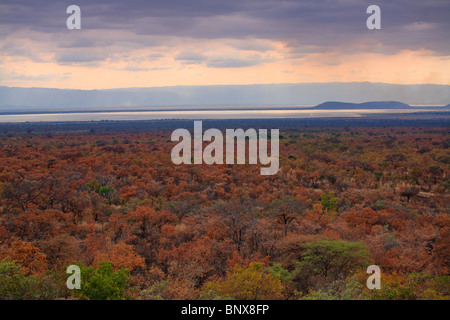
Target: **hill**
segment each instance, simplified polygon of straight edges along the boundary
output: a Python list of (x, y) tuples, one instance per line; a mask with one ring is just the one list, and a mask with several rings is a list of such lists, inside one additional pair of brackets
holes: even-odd
[(375, 101), (360, 103), (352, 103), (332, 101), (329, 101), (318, 105), (312, 108), (319, 109), (327, 110), (346, 109), (407, 109), (412, 108), (407, 104), (396, 101)]

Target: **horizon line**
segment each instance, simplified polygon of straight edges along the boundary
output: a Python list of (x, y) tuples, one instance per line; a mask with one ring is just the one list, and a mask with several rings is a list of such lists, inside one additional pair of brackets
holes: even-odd
[(138, 87), (117, 87), (113, 88), (93, 89), (84, 89), (66, 88), (44, 87), (39, 87), (33, 86), (29, 87), (17, 86), (0, 85), (0, 88), (10, 88), (33, 89), (42, 89), (65, 90), (90, 91), (112, 90), (131, 89), (165, 88), (186, 87), (234, 87), (257, 86), (280, 85), (292, 85), (331, 84), (380, 84), (402, 86), (432, 85), (435, 86), (450, 86), (450, 84), (428, 83), (401, 84), (395, 83), (382, 82), (360, 81), (338, 82), (335, 81), (331, 82), (302, 82), (280, 83), (265, 83), (243, 84), (215, 84), (207, 85), (209, 84), (201, 85), (172, 85), (160, 86)]

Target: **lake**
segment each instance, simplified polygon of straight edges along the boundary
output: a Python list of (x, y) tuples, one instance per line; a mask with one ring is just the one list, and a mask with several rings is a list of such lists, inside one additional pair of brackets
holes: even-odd
[(30, 114), (0, 115), (0, 122), (49, 122), (72, 121), (90, 121), (113, 120), (145, 120), (184, 119), (260, 119), (283, 118), (309, 118), (332, 117), (360, 117), (367, 114), (392, 113), (403, 113), (426, 112), (431, 110), (423, 109), (406, 110), (404, 109), (380, 109), (342, 110), (311, 110), (305, 109), (301, 110), (279, 109), (258, 109), (256, 110), (191, 110), (169, 111), (123, 111), (101, 112), (52, 113), (38, 114)]

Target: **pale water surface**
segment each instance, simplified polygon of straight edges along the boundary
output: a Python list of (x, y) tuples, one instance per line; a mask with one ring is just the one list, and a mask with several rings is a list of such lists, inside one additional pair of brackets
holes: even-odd
[(281, 118), (306, 118), (329, 117), (359, 117), (365, 114), (390, 113), (407, 113), (429, 111), (425, 109), (406, 110), (404, 109), (380, 109), (358, 110), (282, 110), (270, 109), (272, 110), (202, 110), (162, 111), (142, 111), (100, 112), (72, 113), (23, 114), (13, 115), (0, 115), (0, 122), (34, 122), (87, 121), (114, 120), (151, 120), (174, 119), (258, 119)]

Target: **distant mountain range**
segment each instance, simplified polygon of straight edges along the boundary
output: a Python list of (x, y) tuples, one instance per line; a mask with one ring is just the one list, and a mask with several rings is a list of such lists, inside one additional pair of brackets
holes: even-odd
[(329, 101), (318, 105), (313, 108), (316, 109), (331, 110), (340, 109), (410, 109), (413, 108), (409, 105), (401, 102), (395, 101), (375, 101), (360, 103), (351, 103), (341, 102)]
[[(208, 108), (212, 109), (243, 108), (271, 108), (313, 106), (317, 108), (334, 109), (390, 108), (405, 109), (412, 105), (429, 105), (440, 106), (447, 105), (450, 100), (450, 85), (438, 85), (430, 84), (408, 85), (362, 82), (351, 82), (349, 83), (318, 83), (284, 84), (228, 85), (194, 86), (184, 86), (90, 90), (57, 89), (47, 88), (24, 88), (0, 86), (0, 113), (25, 112), (86, 111), (97, 110), (101, 111), (112, 110), (147, 110)], [(330, 101), (347, 101), (345, 102), (332, 102)]]

